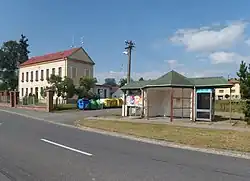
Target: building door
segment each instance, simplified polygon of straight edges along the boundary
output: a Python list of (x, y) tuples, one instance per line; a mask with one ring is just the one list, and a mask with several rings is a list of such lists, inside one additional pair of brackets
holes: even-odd
[(38, 87), (35, 87), (35, 94), (37, 100), (38, 98)]

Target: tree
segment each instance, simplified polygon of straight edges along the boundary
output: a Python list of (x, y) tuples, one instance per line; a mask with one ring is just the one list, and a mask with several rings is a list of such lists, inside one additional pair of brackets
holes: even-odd
[(19, 42), (12, 40), (3, 43), (2, 47), (0, 49), (0, 79), (7, 87), (7, 89), (16, 89), (18, 84), (18, 71), (19, 65), (27, 60), (28, 60), (28, 52), (29, 54), (28, 47), (28, 39), (23, 35), (21, 35), (21, 40), (20, 38)]
[(19, 62), (20, 64), (28, 60), (29, 56), (28, 58), (28, 54), (31, 52), (28, 50), (29, 45), (28, 43), (28, 39), (25, 35), (21, 34), (21, 37), (19, 41), (20, 50), (19, 55)]
[(88, 98), (92, 98), (94, 96), (92, 92), (91, 91), (92, 88), (94, 88), (96, 83), (97, 83), (97, 79), (95, 78), (93, 78), (84, 76), (80, 78), (79, 82), (79, 86), (76, 90), (76, 94), (77, 93), (79, 98), (87, 97)]
[[(121, 78), (119, 82), (119, 87), (121, 87), (125, 85), (126, 83), (127, 85), (127, 78)], [(133, 79), (129, 80), (132, 82), (133, 82)]]
[(138, 81), (144, 81), (143, 77), (142, 77), (138, 79), (140, 80)]
[(105, 85), (116, 86), (117, 86), (117, 84), (115, 78), (106, 78), (105, 81)]
[(67, 99), (67, 98), (71, 98), (75, 95), (76, 91), (75, 92), (75, 87), (74, 83), (72, 79), (68, 77), (64, 77), (63, 81), (62, 82), (62, 96)]
[(52, 74), (48, 80), (48, 82), (50, 85), (50, 87), (49, 88), (53, 90), (56, 94), (58, 98), (59, 97), (62, 96), (63, 90), (62, 77), (58, 76), (59, 75), (54, 75)]
[(250, 65), (247, 66), (247, 65), (243, 60), (240, 65), (240, 69), (239, 70), (237, 73), (238, 76), (240, 81), (240, 90), (242, 99), (245, 99), (245, 103), (243, 109), (243, 111), (245, 115), (245, 119), (250, 125)]

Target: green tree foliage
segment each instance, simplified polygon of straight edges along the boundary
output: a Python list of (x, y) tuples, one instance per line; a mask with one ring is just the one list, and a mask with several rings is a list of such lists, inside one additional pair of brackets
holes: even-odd
[(117, 86), (117, 84), (115, 78), (106, 78), (105, 81), (105, 83), (103, 84), (113, 86)]
[(21, 34), (21, 37), (19, 41), (20, 50), (18, 51), (20, 51), (19, 54), (19, 62), (20, 64), (28, 60), (29, 56), (28, 58), (28, 55), (30, 52), (28, 49), (29, 46), (27, 37), (25, 35)]
[(144, 81), (144, 79), (145, 78), (141, 77), (140, 76), (139, 81)]
[[(125, 85), (126, 83), (127, 85), (127, 78), (121, 78), (119, 82), (119, 87), (121, 87)], [(133, 82), (133, 79), (129, 80), (132, 82)]]
[(63, 81), (62, 82), (62, 94), (64, 98), (72, 98), (75, 94), (76, 92), (74, 83), (72, 79), (68, 77), (64, 77)]
[(57, 97), (61, 97), (62, 96), (64, 98), (72, 98), (74, 96), (75, 92), (75, 86), (72, 79), (68, 77), (64, 77), (63, 79), (58, 75), (51, 75), (48, 81), (48, 82), (50, 85), (50, 87), (49, 88), (53, 90), (56, 93)]
[(247, 65), (243, 60), (240, 65), (240, 68), (238, 72), (237, 73), (238, 76), (240, 81), (240, 90), (242, 99), (246, 101), (245, 102), (244, 106), (243, 111), (245, 115), (245, 118), (248, 123), (250, 123), (250, 65)]
[(3, 43), (3, 44), (0, 49), (0, 79), (3, 85), (3, 87), (7, 87), (7, 89), (16, 89), (18, 84), (18, 71), (19, 65), (27, 60), (28, 60), (28, 55), (29, 53), (28, 48), (29, 44), (28, 43), (28, 39), (23, 35), (21, 35), (19, 42), (17, 41), (11, 40)]
[(59, 75), (54, 75), (52, 74), (49, 79), (48, 82), (50, 85), (49, 89), (50, 88), (51, 89), (56, 93), (57, 97), (58, 97), (62, 96), (63, 86), (62, 81), (62, 77), (58, 76)]
[(79, 86), (76, 91), (77, 94), (79, 98), (88, 98), (90, 99), (96, 97), (94, 93), (92, 92), (91, 91), (92, 88), (94, 88), (96, 83), (97, 83), (97, 79), (95, 78), (93, 78), (84, 76), (80, 78), (79, 82)]

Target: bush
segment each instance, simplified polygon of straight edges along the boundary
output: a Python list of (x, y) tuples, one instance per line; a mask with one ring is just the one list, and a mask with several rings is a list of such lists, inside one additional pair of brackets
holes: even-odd
[[(228, 100), (216, 100), (215, 103), (215, 111), (224, 112), (230, 112), (230, 101)], [(239, 100), (232, 100), (231, 103), (232, 108), (232, 112), (244, 113), (243, 112), (244, 108), (244, 104), (245, 105), (243, 101)]]

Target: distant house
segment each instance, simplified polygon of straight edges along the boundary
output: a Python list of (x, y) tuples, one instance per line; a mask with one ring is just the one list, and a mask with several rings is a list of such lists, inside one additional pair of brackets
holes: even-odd
[(112, 98), (122, 98), (123, 94), (123, 92), (120, 88), (118, 89), (112, 94)]
[(24, 97), (25, 95), (34, 94), (40, 99), (43, 97), (40, 94), (41, 90), (48, 86), (49, 86), (48, 81), (47, 81), (52, 74), (57, 75), (63, 77), (67, 76), (73, 79), (75, 85), (78, 85), (80, 77), (85, 76), (93, 77), (94, 66), (95, 64), (84, 49), (81, 47), (77, 48), (74, 48), (67, 50), (55, 53), (53, 53), (41, 56), (33, 57), (28, 60), (20, 65), (19, 72), (19, 81), (18, 86), (20, 98)]
[[(231, 89), (231, 99), (241, 99), (240, 89), (240, 85), (239, 80), (235, 79), (230, 79), (228, 82), (231, 84), (233, 84), (233, 87)], [(230, 88), (218, 88), (216, 89), (215, 90), (215, 96), (217, 100), (225, 100), (230, 98)]]
[(112, 87), (108, 85), (96, 84), (94, 88), (94, 93), (100, 96), (101, 99), (110, 98), (111, 96), (111, 91)]

